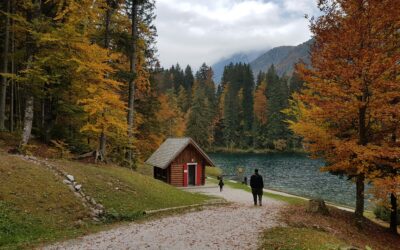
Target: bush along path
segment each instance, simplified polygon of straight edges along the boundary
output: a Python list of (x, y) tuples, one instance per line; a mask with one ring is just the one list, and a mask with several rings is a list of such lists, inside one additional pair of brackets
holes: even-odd
[(62, 180), (64, 184), (66, 184), (73, 193), (77, 197), (81, 200), (83, 206), (89, 209), (93, 220), (100, 221), (105, 214), (105, 210), (103, 205), (99, 203), (92, 197), (86, 194), (83, 189), (82, 184), (79, 184), (73, 175), (67, 173), (60, 169), (56, 167), (51, 163), (46, 160), (39, 159), (33, 156), (20, 156), (20, 158), (30, 163), (45, 167), (52, 172)]
[(225, 187), (222, 193), (216, 186), (214, 187), (203, 187), (190, 189), (189, 192), (200, 192), (204, 194), (221, 197), (230, 202), (229, 205), (214, 207), (206, 207), (202, 210), (198, 210), (143, 223), (132, 223), (121, 227), (50, 246), (45, 249), (179, 249), (257, 249), (260, 239), (259, 237), (264, 230), (278, 226), (284, 226), (278, 219), (278, 215), (285, 203), (271, 199), (265, 198), (262, 208), (258, 206), (253, 206), (251, 194), (242, 190)]

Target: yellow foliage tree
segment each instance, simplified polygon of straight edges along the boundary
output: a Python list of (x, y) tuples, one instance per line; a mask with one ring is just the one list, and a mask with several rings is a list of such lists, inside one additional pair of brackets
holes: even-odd
[(254, 95), (254, 113), (255, 117), (260, 124), (263, 125), (267, 123), (267, 98), (265, 92), (266, 94), (266, 83), (264, 80), (257, 88)]
[(114, 143), (118, 140), (126, 140), (127, 123), (126, 122), (126, 108), (125, 104), (121, 99), (119, 94), (122, 83), (105, 76), (111, 75), (114, 71), (112, 67), (107, 62), (111, 60), (115, 60), (117, 55), (109, 56), (109, 51), (94, 44), (76, 44), (75, 48), (79, 56), (72, 59), (78, 62), (79, 60), (79, 65), (76, 70), (76, 75), (73, 84), (78, 85), (85, 84), (85, 97), (78, 100), (78, 103), (82, 105), (84, 110), (87, 114), (87, 123), (82, 127), (81, 132), (85, 132), (97, 142), (95, 145), (99, 145), (100, 134), (104, 134), (108, 138)]

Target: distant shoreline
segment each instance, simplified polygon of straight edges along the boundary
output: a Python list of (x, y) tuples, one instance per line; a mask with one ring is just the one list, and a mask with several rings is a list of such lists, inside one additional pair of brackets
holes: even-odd
[(219, 147), (208, 150), (207, 149), (207, 153), (219, 153), (238, 154), (250, 154), (248, 153), (255, 154), (259, 154), (278, 153), (292, 153), (307, 154), (307, 152), (303, 149), (284, 150), (284, 151), (268, 149), (255, 149), (251, 148), (247, 149), (233, 148), (226, 148)]

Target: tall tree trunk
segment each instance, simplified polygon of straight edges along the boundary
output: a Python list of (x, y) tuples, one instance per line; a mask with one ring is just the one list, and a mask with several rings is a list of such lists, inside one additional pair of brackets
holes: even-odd
[[(104, 48), (109, 49), (110, 37), (110, 26), (112, 11), (111, 1), (107, 0), (107, 9), (105, 19), (105, 25), (104, 44)], [(106, 136), (104, 131), (103, 129), (99, 137), (99, 143), (98, 150), (95, 161), (97, 162), (97, 161), (99, 157), (101, 161), (106, 161)], [(103, 116), (104, 118), (104, 114), (103, 112)]]
[[(8, 15), (9, 13), (10, 15), (10, 0), (8, 0), (7, 3), (6, 27), (4, 45), (4, 50), (3, 69), (3, 73), (8, 73), (8, 62), (9, 42), (10, 19)], [(7, 77), (3, 76), (2, 79), (1, 89), (0, 104), (0, 130), (5, 130), (5, 111), (6, 101), (7, 81)]]
[(32, 94), (30, 93), (29, 93), (26, 100), (25, 114), (24, 117), (24, 125), (22, 137), (21, 146), (23, 146), (27, 144), (30, 138), (31, 134), (33, 120), (34, 112), (34, 98)]
[[(356, 205), (355, 214), (358, 221), (361, 222), (363, 217), (364, 211), (364, 191), (365, 187), (364, 180), (365, 182), (365, 177), (363, 173), (359, 173), (356, 177)], [(359, 109), (359, 144), (362, 145), (366, 145), (368, 141), (367, 138), (366, 117), (366, 113), (367, 109), (365, 105)], [(364, 95), (363, 99), (366, 99), (367, 94), (365, 89), (364, 91)]]
[(17, 125), (17, 129), (20, 129), (22, 126), (22, 113), (21, 96), (21, 89), (19, 83), (16, 83), (16, 102), (17, 112), (18, 121), (17, 119), (18, 124)]
[(14, 82), (13, 79), (11, 83), (10, 98), (10, 131), (13, 132), (14, 130)]
[[(13, 132), (14, 130), (14, 113), (15, 105), (14, 101), (15, 97), (15, 83), (14, 79), (15, 78), (11, 79), (11, 87), (10, 106), (10, 131)], [(15, 35), (14, 20), (12, 20), (12, 26), (11, 24), (12, 29), (11, 36), (11, 55), (12, 53), (11, 62), (11, 73), (14, 74), (15, 72), (15, 56), (14, 58), (15, 52)], [(14, 5), (12, 5), (11, 8), (11, 13), (14, 13)]]
[(398, 210), (397, 199), (396, 197), (392, 192), (390, 196), (391, 203), (391, 207), (390, 222), (390, 231), (395, 234), (398, 234), (397, 227), (397, 222)]
[[(32, 129), (32, 125), (34, 116), (34, 97), (32, 91), (29, 89), (27, 90), (25, 107), (24, 122), (23, 129), (22, 138), (20, 146), (23, 146), (27, 144), (30, 138)], [(32, 62), (33, 64), (34, 56), (36, 49), (35, 42), (30, 33), (27, 34), (26, 48), (26, 52), (28, 60), (27, 61), (27, 68), (31, 67)], [(41, 0), (32, 0), (33, 5), (33, 9), (27, 11), (27, 21), (30, 22), (35, 19), (39, 17), (41, 9)]]
[(355, 214), (358, 220), (363, 218), (364, 206), (364, 182), (365, 178), (364, 175), (360, 174), (357, 176), (356, 177), (356, 205)]
[(41, 101), (41, 118), (40, 125), (42, 130), (44, 131), (45, 125), (45, 112), (46, 114), (45, 105), (45, 99), (44, 97)]
[[(131, 142), (133, 138), (134, 120), (134, 107), (135, 89), (136, 67), (136, 53), (137, 31), (137, 20), (138, 4), (136, 0), (132, 0), (131, 12), (131, 20), (132, 30), (131, 45), (130, 66), (131, 78), (129, 82), (128, 110), (128, 133), (129, 141)], [(128, 151), (128, 160), (131, 164), (134, 159), (133, 149), (131, 147)]]
[(96, 154), (95, 163), (99, 162), (98, 161), (98, 160), (102, 161), (106, 161), (106, 157), (105, 153), (106, 149), (106, 137), (104, 132), (102, 130), (99, 140), (99, 146)]

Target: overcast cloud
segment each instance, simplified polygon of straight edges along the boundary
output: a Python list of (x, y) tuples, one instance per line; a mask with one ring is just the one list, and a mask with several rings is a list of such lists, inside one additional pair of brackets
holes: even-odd
[(158, 43), (159, 57), (162, 66), (167, 67), (178, 62), (182, 65), (191, 64), (196, 70), (203, 61), (210, 65), (222, 58), (238, 52), (243, 52), (263, 50), (282, 45), (296, 45), (309, 39), (311, 35), (308, 26), (308, 21), (304, 18), (304, 14), (315, 15), (319, 12), (316, 6), (316, 0), (156, 0), (157, 11), (156, 25), (158, 30)]

